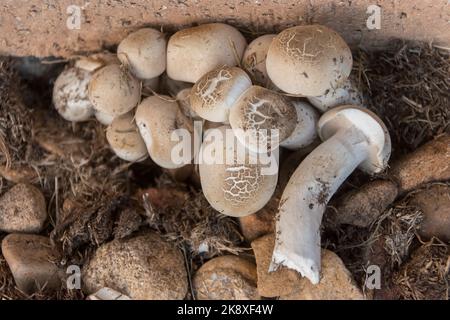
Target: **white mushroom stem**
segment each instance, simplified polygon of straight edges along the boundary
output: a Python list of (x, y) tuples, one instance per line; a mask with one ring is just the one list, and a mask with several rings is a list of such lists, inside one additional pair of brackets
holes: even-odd
[(314, 284), (318, 284), (320, 277), (320, 257), (321, 251), (320, 228), (323, 214), (329, 200), (343, 182), (369, 155), (369, 142), (365, 135), (355, 125), (340, 130), (314, 150), (298, 167), (291, 178), (282, 195), (277, 223), (277, 237), (270, 267), (270, 271), (274, 271), (282, 265), (297, 271), (309, 279)]

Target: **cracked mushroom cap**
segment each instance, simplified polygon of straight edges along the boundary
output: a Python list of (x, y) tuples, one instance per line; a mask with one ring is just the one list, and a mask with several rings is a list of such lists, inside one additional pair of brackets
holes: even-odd
[(229, 118), (230, 124), (235, 134), (239, 141), (253, 152), (265, 152), (267, 149), (274, 150), (293, 133), (297, 123), (297, 113), (295, 108), (289, 99), (271, 90), (258, 86), (252, 86), (244, 92), (234, 104), (231, 109)]
[(326, 112), (328, 110), (334, 107), (346, 104), (361, 105), (363, 104), (363, 97), (361, 93), (357, 88), (357, 86), (355, 82), (349, 78), (345, 81), (341, 87), (328, 89), (324, 95), (316, 97), (307, 97), (307, 98), (311, 104), (322, 112)]
[(271, 43), (267, 56), (266, 62), (266, 66), (269, 77), (276, 86), (287, 93), (308, 96), (319, 96), (324, 94), (328, 89), (340, 87), (348, 77), (351, 71), (353, 62), (351, 50), (338, 33), (324, 26), (318, 25), (308, 25), (306, 26), (298, 26), (286, 29), (278, 34)]
[(167, 73), (170, 78), (176, 80), (194, 83), (201, 77), (208, 72), (222, 65), (235, 66), (240, 62), (247, 43), (242, 34), (234, 27), (221, 23), (211, 23), (181, 30), (175, 33), (169, 40), (167, 48)]
[(241, 68), (223, 66), (207, 73), (196, 82), (191, 91), (190, 98), (190, 103), (193, 110), (202, 118), (209, 121), (227, 123), (228, 121), (230, 109), (242, 93), (252, 85), (249, 77)]
[(266, 162), (269, 158), (262, 159), (260, 154), (252, 154), (241, 145), (239, 150), (234, 146), (239, 146), (229, 125), (207, 130), (200, 151), (200, 161), (199, 170), (202, 189), (207, 200), (214, 209), (225, 215), (237, 217), (244, 216), (257, 212), (269, 201), (275, 190), (278, 176), (278, 163), (275, 156), (271, 158), (271, 162)]
[(142, 101), (137, 108), (135, 116), (136, 122), (140, 133), (147, 147), (147, 151), (154, 162), (161, 167), (168, 169), (173, 169), (182, 167), (187, 164), (189, 164), (193, 157), (193, 152), (191, 152), (188, 163), (176, 161), (172, 152), (180, 145), (180, 141), (172, 141), (172, 135), (176, 133), (175, 130), (180, 129), (189, 134), (188, 141), (182, 141), (182, 146), (191, 150), (195, 150), (192, 140), (194, 137), (192, 120), (188, 119), (181, 111), (176, 101), (167, 96), (150, 96)]
[(95, 110), (109, 115), (115, 117), (127, 113), (137, 106), (140, 100), (141, 94), (141, 82), (135, 78), (126, 70), (119, 65), (115, 64), (111, 64), (104, 67), (95, 72), (89, 84), (89, 99), (93, 105)]
[(379, 117), (372, 112), (364, 108), (353, 105), (344, 105), (332, 109), (322, 115), (318, 123), (318, 131), (320, 138), (324, 141), (331, 137), (339, 130), (353, 126), (362, 132), (368, 141), (369, 147), (367, 159), (359, 165), (359, 169), (371, 174), (380, 172), (386, 168), (391, 152), (391, 142), (389, 133), (386, 127)]
[(107, 140), (113, 150), (118, 157), (126, 161), (130, 161), (131, 162), (144, 160), (148, 156), (146, 146), (139, 132), (134, 120), (132, 113), (129, 113), (116, 117), (108, 127), (106, 133)]
[(150, 28), (143, 28), (130, 34), (124, 39), (120, 43), (117, 49), (117, 55), (121, 62), (129, 67), (132, 74), (139, 79), (149, 79), (157, 77), (165, 71), (166, 65), (166, 40), (164, 34), (157, 30)]
[(268, 34), (259, 37), (253, 40), (247, 47), (243, 55), (242, 62), (242, 68), (251, 74), (256, 83), (264, 87), (269, 87), (273, 86), (268, 76), (266, 66), (266, 59), (268, 50), (270, 45), (272, 41), (276, 36), (275, 34)]
[(94, 108), (88, 97), (88, 86), (91, 79), (91, 72), (76, 67), (72, 67), (65, 70), (58, 76), (54, 84), (53, 91), (53, 104), (60, 115), (65, 119), (69, 121), (80, 122), (89, 120), (94, 114)]

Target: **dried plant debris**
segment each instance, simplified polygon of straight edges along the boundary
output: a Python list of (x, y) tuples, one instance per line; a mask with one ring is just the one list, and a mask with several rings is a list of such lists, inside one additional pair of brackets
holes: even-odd
[(170, 181), (166, 175), (162, 175), (157, 182), (157, 187), (147, 189), (142, 192), (142, 197), (147, 214), (147, 221), (151, 227), (158, 230), (169, 238), (187, 246), (190, 254), (196, 257), (209, 258), (224, 253), (231, 253), (236, 254), (245, 249), (238, 246), (243, 240), (237, 221), (231, 217), (223, 215), (214, 210), (209, 204), (201, 191), (198, 191), (181, 184), (176, 184)]
[(22, 100), (20, 83), (19, 78), (12, 66), (12, 59), (8, 58), (0, 57), (0, 165), (8, 169), (14, 165), (27, 162), (27, 153), (31, 139), (32, 119), (31, 110), (26, 107)]
[(393, 281), (401, 299), (425, 300), (449, 300), (449, 285), (450, 279), (449, 275), (450, 259), (450, 255), (449, 246), (441, 242), (436, 241), (432, 241), (423, 245), (414, 252), (409, 260), (394, 277)]
[(370, 97), (368, 107), (377, 113), (386, 124), (391, 134), (394, 150), (412, 151), (438, 134), (450, 131), (450, 64), (449, 53), (426, 44), (398, 42), (392, 44), (391, 49), (371, 53), (359, 52), (355, 56), (355, 66), (363, 90), (366, 96)]

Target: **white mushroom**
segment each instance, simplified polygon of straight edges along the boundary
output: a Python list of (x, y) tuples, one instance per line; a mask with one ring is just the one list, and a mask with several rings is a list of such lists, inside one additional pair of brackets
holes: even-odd
[[(148, 152), (153, 161), (160, 166), (167, 169), (172, 169), (179, 168), (190, 163), (194, 156), (196, 148), (193, 144), (197, 140), (199, 145), (201, 139), (195, 140), (194, 127), (191, 119), (188, 119), (181, 111), (176, 101), (167, 96), (150, 96), (142, 101), (137, 108), (135, 118), (140, 133), (147, 147)], [(174, 136), (178, 136), (178, 134), (184, 134), (180, 141), (175, 141)], [(177, 147), (181, 148), (183, 153), (179, 158), (179, 154), (174, 154), (178, 151)]]
[(103, 112), (97, 111), (95, 111), (95, 118), (103, 125), (107, 126), (111, 124), (115, 117), (116, 116), (110, 115), (108, 114)]
[(65, 70), (59, 75), (54, 84), (53, 91), (53, 104), (60, 115), (67, 120), (76, 122), (85, 121), (91, 118), (94, 114), (93, 106), (89, 100), (88, 95), (88, 85), (91, 79), (91, 72), (76, 67), (72, 67)]
[(238, 99), (241, 94), (251, 86), (251, 79), (243, 70), (236, 67), (230, 67), (224, 66), (213, 70), (205, 74), (196, 82), (191, 91), (190, 98), (190, 103), (193, 110), (201, 117), (206, 120), (214, 122), (220, 122), (227, 123), (231, 107)]
[(200, 159), (199, 170), (202, 189), (205, 196), (212, 207), (223, 214), (236, 217), (249, 215), (259, 210), (269, 201), (275, 190), (278, 174), (278, 162), (275, 154), (267, 155), (263, 158), (261, 154), (252, 154), (237, 142), (231, 129), (227, 125), (216, 129), (209, 129), (205, 134), (204, 141), (200, 149)]
[(341, 87), (328, 89), (322, 96), (314, 97), (307, 97), (307, 98), (311, 104), (321, 111), (324, 112), (334, 107), (346, 104), (362, 105), (364, 101), (361, 93), (358, 89), (354, 81), (349, 78), (345, 81)]
[(83, 69), (90, 72), (93, 72), (97, 70), (106, 65), (113, 64), (120, 64), (120, 62), (115, 54), (108, 52), (101, 52), (92, 54), (87, 57), (82, 57), (76, 60), (75, 67)]
[(95, 72), (89, 84), (88, 90), (89, 92), (89, 99), (93, 105), (95, 110), (109, 115), (115, 117), (127, 113), (138, 105), (141, 95), (141, 83), (128, 72), (125, 68), (116, 64), (112, 64), (104, 67)]
[(276, 34), (268, 34), (259, 37), (253, 40), (247, 47), (243, 55), (242, 61), (242, 65), (243, 69), (253, 76), (255, 83), (262, 86), (270, 89), (273, 85), (268, 76), (266, 66), (266, 59), (268, 50), (270, 45)]
[(291, 135), (280, 144), (282, 147), (293, 150), (303, 148), (311, 144), (317, 137), (317, 124), (319, 117), (318, 112), (309, 104), (305, 102), (298, 100), (291, 101), (294, 106), (296, 110), (297, 116), (297, 123), (295, 128)]
[(233, 105), (229, 118), (230, 124), (238, 140), (252, 152), (264, 152), (278, 148), (279, 144), (289, 137), (294, 131), (297, 121), (297, 113), (295, 107), (286, 97), (268, 89), (258, 86), (252, 86), (245, 91)]
[(166, 65), (166, 40), (164, 34), (157, 30), (150, 28), (144, 28), (130, 34), (124, 39), (120, 43), (117, 49), (117, 55), (121, 62), (129, 67), (132, 74), (139, 79), (149, 79), (157, 77), (165, 71)]
[(268, 50), (266, 62), (267, 73), (274, 84), (280, 89), (288, 93), (307, 96), (318, 96), (325, 94), (326, 90), (339, 87), (349, 76), (352, 68), (353, 59), (350, 49), (343, 39), (334, 31), (324, 26), (316, 25), (307, 25), (303, 26), (298, 26), (286, 29), (277, 35), (273, 40)]
[(132, 162), (144, 160), (148, 156), (146, 146), (142, 138), (134, 121), (132, 113), (128, 113), (123, 115), (116, 117), (108, 127), (106, 133), (107, 140), (113, 150), (118, 157), (124, 160)]
[(341, 184), (353, 171), (357, 167), (369, 173), (377, 173), (386, 168), (391, 150), (390, 138), (386, 128), (379, 118), (371, 112), (363, 108), (350, 105), (344, 105), (330, 110), (321, 117), (318, 124), (319, 135), (324, 142), (303, 160), (290, 179), (282, 195), (276, 224), (277, 236), (270, 269), (272, 272), (282, 265), (297, 271), (309, 279), (314, 285), (320, 281), (320, 228), (323, 213), (329, 200)]
[(223, 65), (234, 66), (238, 65), (241, 60), (244, 51), (247, 44), (245, 39), (241, 33), (234, 27), (221, 23), (211, 23), (181, 30), (175, 33), (169, 40), (167, 48), (167, 73), (170, 78), (176, 80), (194, 83), (206, 73), (214, 69)]

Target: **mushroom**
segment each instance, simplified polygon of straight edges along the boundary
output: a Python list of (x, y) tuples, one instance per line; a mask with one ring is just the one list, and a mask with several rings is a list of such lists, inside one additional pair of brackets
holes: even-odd
[(130, 161), (131, 162), (144, 160), (148, 156), (146, 146), (142, 138), (134, 121), (132, 113), (129, 113), (116, 117), (108, 127), (106, 133), (107, 140), (113, 150), (118, 157), (126, 161)]
[(204, 75), (196, 82), (191, 91), (190, 98), (190, 103), (193, 110), (201, 117), (209, 121), (227, 123), (230, 110), (232, 106), (242, 93), (252, 85), (251, 80), (247, 74), (241, 68), (224, 66), (208, 72)]
[(238, 65), (241, 60), (244, 51), (247, 44), (245, 39), (241, 33), (234, 27), (221, 23), (211, 23), (181, 30), (172, 35), (167, 46), (167, 73), (170, 78), (176, 80), (194, 83), (201, 77), (208, 72), (223, 65), (232, 66)]
[(117, 55), (121, 62), (129, 67), (132, 74), (139, 79), (149, 79), (157, 77), (165, 71), (166, 65), (166, 40), (164, 34), (157, 30), (150, 28), (143, 28), (130, 34), (124, 39), (120, 43), (117, 49)]
[(270, 199), (276, 187), (278, 174), (278, 165), (275, 152), (270, 155), (257, 154), (251, 153), (239, 144), (229, 126), (222, 126), (215, 129), (209, 129), (205, 134), (204, 140), (200, 148), (199, 169), (201, 184), (204, 195), (213, 208), (223, 214), (236, 217), (249, 215), (261, 209)]
[(280, 89), (288, 93), (292, 94), (308, 96), (319, 96), (324, 94), (328, 89), (340, 87), (349, 76), (352, 68), (353, 59), (350, 49), (343, 39), (334, 31), (324, 26), (318, 25), (306, 25), (304, 26), (298, 26), (286, 29), (278, 34), (273, 40), (268, 50), (266, 62), (267, 73), (274, 84)]
[(116, 64), (112, 64), (104, 67), (95, 72), (89, 84), (88, 90), (89, 92), (89, 99), (93, 105), (96, 111), (115, 117), (124, 114), (128, 112), (137, 106), (140, 100), (141, 92), (141, 83), (135, 78), (122, 66)]
[(186, 116), (192, 119), (197, 120), (203, 121), (203, 120), (192, 108), (190, 102), (191, 88), (187, 88), (180, 90), (176, 95), (176, 99), (181, 109)]
[(53, 91), (53, 103), (57, 111), (63, 118), (69, 121), (79, 122), (89, 120), (94, 114), (94, 109), (92, 104), (88, 98), (88, 85), (91, 79), (91, 72), (76, 67), (72, 67), (63, 71), (57, 78), (54, 84)]
[(282, 147), (293, 150), (303, 148), (311, 144), (317, 137), (317, 124), (319, 116), (316, 110), (309, 104), (305, 102), (298, 100), (291, 101), (294, 106), (296, 110), (297, 116), (297, 123), (295, 128), (291, 135), (280, 144)]
[(83, 69), (90, 72), (93, 72), (106, 65), (113, 64), (120, 64), (120, 62), (116, 55), (110, 52), (105, 51), (105, 52), (96, 53), (92, 54), (87, 57), (82, 57), (75, 61), (75, 67)]
[(242, 62), (242, 66), (244, 70), (251, 74), (256, 84), (260, 85), (264, 87), (271, 88), (273, 85), (268, 76), (266, 66), (266, 59), (268, 50), (270, 45), (276, 34), (268, 34), (259, 37), (253, 40), (247, 47), (243, 55)]
[(297, 271), (307, 278), (314, 284), (319, 283), (320, 265), (320, 227), (323, 214), (329, 200), (341, 184), (353, 171), (357, 167), (366, 172), (373, 174), (382, 171), (387, 165), (391, 150), (390, 136), (384, 124), (375, 114), (361, 107), (350, 105), (345, 105), (333, 109), (323, 114), (318, 123), (319, 136), (324, 142), (320, 145), (303, 160), (290, 179), (282, 195), (276, 224), (277, 236), (270, 269), (274, 271), (282, 265)]
[(297, 114), (296, 109), (289, 99), (271, 90), (258, 86), (252, 86), (245, 91), (233, 105), (230, 112), (229, 120), (234, 133), (241, 144), (247, 147), (250, 151), (259, 153), (278, 148), (279, 144), (290, 136), (293, 132), (296, 126), (297, 120)]
[(362, 93), (357, 89), (357, 85), (350, 78), (345, 81), (341, 87), (328, 89), (323, 95), (316, 97), (307, 97), (307, 98), (311, 104), (321, 111), (324, 112), (334, 107), (346, 104), (361, 105), (364, 103)]
[[(140, 133), (147, 147), (148, 152), (153, 161), (158, 165), (164, 168), (169, 169), (179, 168), (190, 163), (198, 147), (194, 145), (193, 141), (201, 141), (195, 137), (192, 120), (188, 119), (181, 111), (176, 101), (167, 96), (150, 96), (142, 101), (137, 108), (135, 116), (137, 125)], [(181, 137), (181, 142), (174, 141)], [(175, 152), (180, 150), (180, 154)]]
[(114, 119), (114, 116), (108, 114), (103, 112), (97, 111), (95, 111), (95, 118), (103, 125), (107, 126), (111, 124)]

